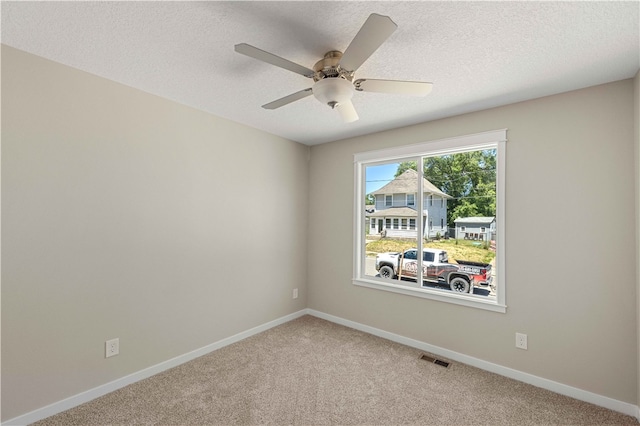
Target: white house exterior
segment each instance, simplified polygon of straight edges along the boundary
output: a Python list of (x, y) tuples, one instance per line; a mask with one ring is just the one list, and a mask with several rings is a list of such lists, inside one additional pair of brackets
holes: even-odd
[[(389, 183), (371, 194), (375, 197), (374, 212), (367, 215), (369, 219), (370, 233), (375, 234), (386, 233), (386, 237), (405, 238), (416, 238), (417, 221), (419, 209), (416, 205), (417, 201), (418, 175), (417, 171), (409, 169)], [(424, 201), (421, 212), (425, 237), (433, 238), (439, 235), (444, 236), (447, 229), (447, 199), (453, 198), (443, 192), (430, 182), (423, 178)]]
[(495, 217), (466, 217), (462, 218), (455, 219), (455, 239), (466, 239), (487, 241), (495, 239), (496, 225), (496, 221)]

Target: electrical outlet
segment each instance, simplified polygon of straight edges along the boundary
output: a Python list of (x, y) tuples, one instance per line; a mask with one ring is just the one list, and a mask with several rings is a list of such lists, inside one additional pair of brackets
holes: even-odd
[(298, 297), (298, 290), (299, 289), (295, 288), (293, 290), (293, 296), (292, 294), (293, 299), (297, 299)]
[(115, 338), (117, 339), (112, 339), (105, 342), (105, 356), (106, 358), (114, 356), (119, 354), (119, 338)]
[(522, 349), (527, 350), (527, 335), (525, 334), (520, 333), (516, 333), (516, 347)]

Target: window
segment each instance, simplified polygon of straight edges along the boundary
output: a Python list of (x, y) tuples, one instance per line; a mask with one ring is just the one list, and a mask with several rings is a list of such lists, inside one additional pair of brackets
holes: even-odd
[(415, 250), (407, 250), (404, 254), (404, 259), (411, 260), (416, 260), (417, 258), (417, 251)]
[(407, 206), (415, 206), (415, 195), (413, 194), (407, 194)]
[(391, 207), (392, 205), (392, 195), (386, 195), (385, 198), (385, 206), (387, 207)]
[[(505, 237), (505, 166), (506, 130), (494, 131), (369, 152), (355, 154), (354, 269), (353, 284), (361, 286), (498, 312), (506, 312), (504, 243)], [(385, 205), (391, 204), (394, 196), (401, 197), (404, 193), (408, 206), (410, 201), (419, 206), (433, 206), (433, 196), (440, 198), (440, 210), (407, 210), (408, 219), (393, 218), (394, 227), (385, 240), (385, 247), (377, 240), (369, 241), (365, 239), (365, 216), (363, 208), (367, 195), (385, 194)], [(455, 220), (464, 217), (495, 217), (495, 243), (484, 245), (472, 240), (465, 240), (463, 235), (450, 235), (450, 240), (433, 241), (428, 238), (434, 221), (440, 219), (440, 230), (456, 226)], [(453, 247), (446, 244), (469, 245), (468, 258), (453, 257)], [(414, 259), (403, 257), (397, 253), (413, 253)], [(391, 229), (392, 219), (385, 218), (386, 229)]]

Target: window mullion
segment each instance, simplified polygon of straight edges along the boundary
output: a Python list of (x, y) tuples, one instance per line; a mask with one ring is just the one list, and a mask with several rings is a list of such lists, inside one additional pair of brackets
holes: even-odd
[(423, 219), (424, 201), (424, 178), (423, 174), (424, 170), (424, 158), (421, 156), (416, 160), (418, 176), (418, 183), (417, 187), (418, 199), (416, 207), (417, 215), (417, 228), (416, 230), (418, 259), (417, 262), (417, 281), (418, 287), (422, 287), (423, 281), (423, 247), (424, 237), (423, 239), (424, 231)]

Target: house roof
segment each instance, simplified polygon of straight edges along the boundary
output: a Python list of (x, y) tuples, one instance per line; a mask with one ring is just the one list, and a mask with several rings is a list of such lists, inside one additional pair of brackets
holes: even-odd
[(408, 207), (391, 207), (389, 208), (375, 211), (375, 212), (369, 215), (369, 217), (413, 217), (413, 218), (417, 217), (417, 212), (415, 209)]
[(482, 224), (487, 224), (491, 223), (495, 221), (495, 217), (466, 217), (462, 218), (458, 218), (453, 221), (456, 223), (461, 223)]
[[(398, 193), (413, 193), (417, 192), (417, 184), (418, 174), (416, 170), (408, 169), (392, 181), (378, 190), (371, 193), (373, 195), (378, 195)], [(432, 183), (423, 178), (423, 186), (424, 192), (434, 194), (446, 198), (453, 198), (443, 192)]]

